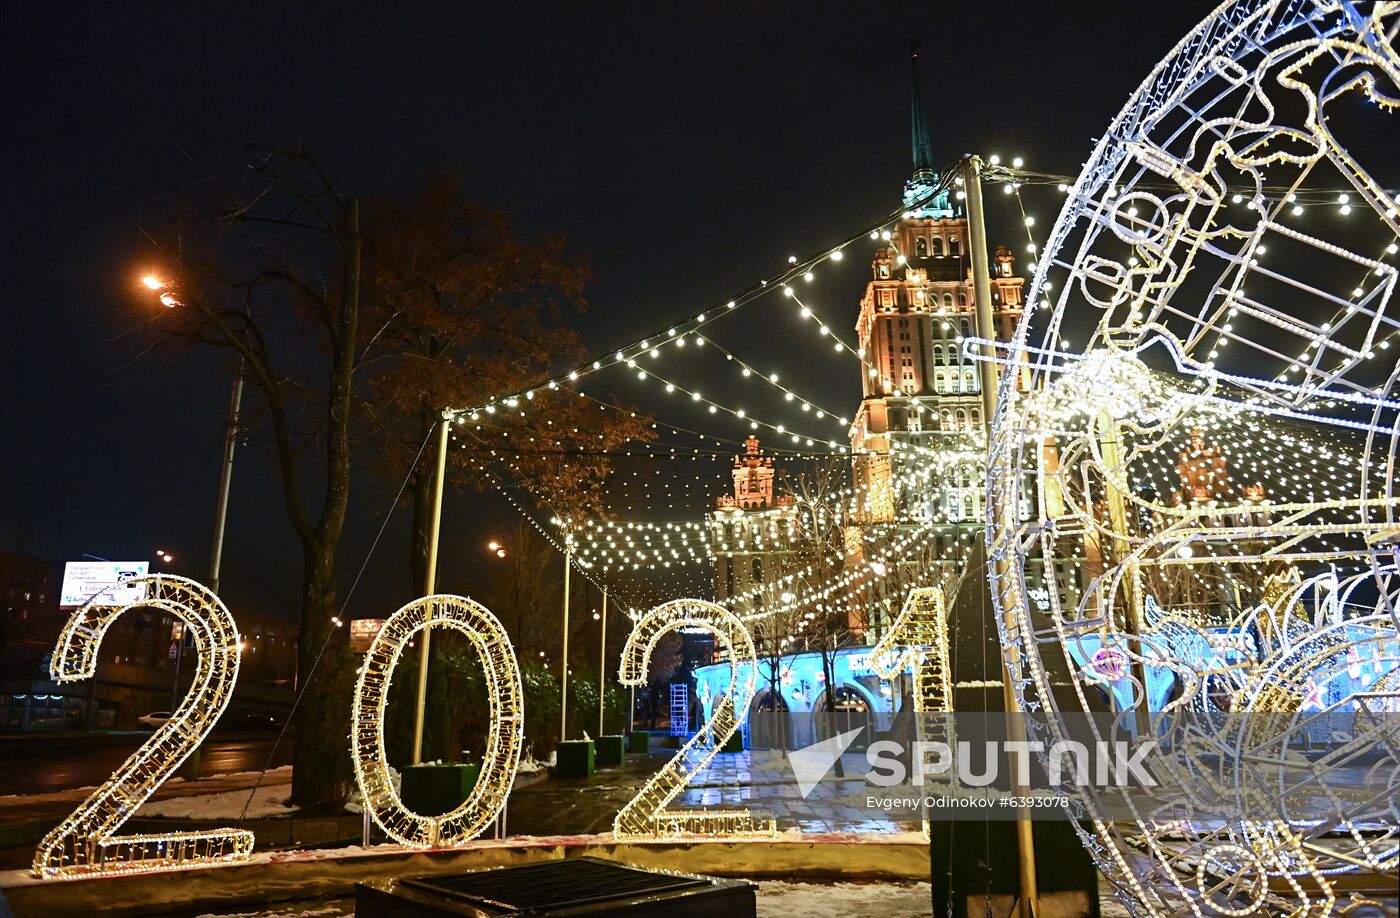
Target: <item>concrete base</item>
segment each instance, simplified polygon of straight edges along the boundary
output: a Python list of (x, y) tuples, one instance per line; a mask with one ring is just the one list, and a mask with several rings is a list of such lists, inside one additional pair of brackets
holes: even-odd
[(37, 880), (23, 870), (0, 873), (0, 889), (18, 918), (64, 914), (145, 915), (157, 901), (164, 910), (187, 911), (326, 896), (350, 896), (358, 881), (479, 870), (585, 855), (643, 866), (730, 877), (929, 881), (928, 843), (918, 836), (804, 835), (795, 832), (772, 841), (698, 842), (618, 842), (610, 836), (523, 837), (498, 841), (479, 840), (457, 848), (416, 850), (392, 846), (261, 853), (244, 864), (64, 880)]

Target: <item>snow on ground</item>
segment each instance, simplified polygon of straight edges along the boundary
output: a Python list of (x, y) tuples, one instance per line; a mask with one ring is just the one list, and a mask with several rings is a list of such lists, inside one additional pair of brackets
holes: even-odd
[(286, 805), (291, 788), (290, 783), (260, 785), (256, 790), (240, 789), (212, 794), (172, 797), (148, 803), (141, 809), (140, 815), (154, 817), (200, 819), (224, 819), (255, 818), (286, 815), (296, 811), (297, 807)]
[(887, 883), (845, 883), (827, 884), (799, 883), (765, 880), (759, 882), (757, 897), (757, 912), (763, 918), (891, 918), (895, 916), (928, 915), (931, 907), (931, 886), (926, 883), (895, 884)]
[[(925, 916), (931, 913), (931, 886), (927, 883), (809, 883), (762, 880), (756, 897), (758, 918), (903, 918), (907, 916)], [(353, 899), (348, 898), (289, 902), (266, 910), (206, 913), (198, 918), (350, 918), (354, 913)], [(1128, 913), (1111, 896), (1105, 895), (1101, 900), (1101, 918), (1128, 918)]]

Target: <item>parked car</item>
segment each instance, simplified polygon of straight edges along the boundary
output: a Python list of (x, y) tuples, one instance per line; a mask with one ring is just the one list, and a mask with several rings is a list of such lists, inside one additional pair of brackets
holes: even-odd
[(156, 711), (144, 715), (137, 718), (138, 722), (154, 729), (163, 725), (171, 719), (172, 714), (168, 711)]

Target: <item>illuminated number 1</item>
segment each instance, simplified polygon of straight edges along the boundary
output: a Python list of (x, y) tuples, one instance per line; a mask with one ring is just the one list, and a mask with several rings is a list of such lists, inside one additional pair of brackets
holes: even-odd
[(72, 682), (94, 677), (101, 642), (112, 622), (130, 608), (147, 608), (171, 613), (192, 633), (197, 662), (190, 690), (170, 718), (96, 791), (44, 838), (36, 851), (32, 870), (38, 878), (167, 869), (214, 862), (245, 860), (252, 852), (253, 832), (229, 829), (122, 836), (114, 834), (205, 738), (229, 703), (240, 668), (239, 637), (232, 614), (212, 592), (194, 581), (164, 574), (131, 580), (129, 587), (144, 588), (146, 598), (126, 605), (99, 605), (90, 602), (72, 613), (62, 631), (49, 668), (56, 682)]
[(620, 678), (623, 685), (645, 685), (650, 655), (662, 635), (687, 626), (712, 631), (727, 652), (730, 665), (729, 689), (718, 696), (712, 715), (695, 736), (621, 809), (615, 820), (614, 835), (619, 838), (734, 837), (770, 837), (777, 834), (774, 819), (755, 815), (748, 811), (668, 810), (664, 809), (707, 764), (740, 727), (740, 710), (746, 714), (755, 689), (756, 656), (750, 634), (737, 616), (725, 608), (703, 600), (680, 599), (655, 607), (639, 619), (623, 650)]
[[(876, 645), (872, 654), (872, 667), (882, 678), (893, 679), (912, 666), (913, 676), (912, 706), (914, 711), (916, 736), (919, 741), (949, 743), (947, 727), (939, 718), (926, 725), (929, 714), (946, 715), (952, 711), (948, 637), (944, 595), (939, 587), (912, 589), (901, 611), (888, 631)], [(922, 821), (924, 835), (930, 833), (926, 809)]]
[[(442, 594), (425, 597), (405, 605), (386, 620), (365, 657), (358, 676), (352, 711), (352, 754), (358, 787), (375, 822), (392, 838), (408, 847), (452, 846), (476, 837), (498, 814), (511, 789), (517, 771), (523, 736), (523, 696), (520, 672), (507, 633), (495, 616), (484, 606), (460, 596)], [(490, 713), (488, 736), (479, 778), (468, 798), (458, 808), (440, 816), (424, 816), (408, 811), (392, 782), (384, 747), (383, 724), (393, 673), (401, 655), (413, 636), (428, 626), (452, 628), (468, 637), (482, 664)]]

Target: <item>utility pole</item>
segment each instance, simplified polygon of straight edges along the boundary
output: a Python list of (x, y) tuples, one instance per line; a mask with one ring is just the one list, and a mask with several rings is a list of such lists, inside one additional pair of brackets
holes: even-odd
[[(227, 417), (226, 435), (218, 494), (208, 584), (210, 591), (217, 595), (220, 589), (221, 560), (224, 542), (233, 464), (239, 431), (241, 400), (244, 382), (244, 360), (240, 355), (235, 379), (231, 387)], [(180, 674), (182, 667), (183, 648), (186, 638), (185, 624), (181, 621), (177, 640), (172, 689), (171, 712), (178, 705)]]
[(607, 587), (605, 584), (602, 589), (602, 596), (600, 642), (599, 695), (599, 720), (598, 737), (602, 737), (604, 733), (605, 701), (606, 658), (607, 599), (608, 595)]
[(566, 740), (568, 662), (570, 587), (570, 574), (572, 551), (572, 539), (566, 531), (565, 541), (563, 591), (563, 638), (561, 660), (561, 700), (560, 743)]
[[(424, 595), (429, 596), (435, 593), (436, 585), (442, 510), (451, 414), (444, 411), (440, 423), (434, 486), (432, 519), (427, 550)], [(429, 665), (430, 639), (430, 625), (424, 627), (419, 636), (420, 650), (411, 764), (421, 764), (422, 744)]]
[[(996, 333), (992, 307), (987, 244), (981, 183), (982, 160), (974, 154), (963, 160), (963, 174), (969, 230), (969, 245), (974, 288), (975, 314), (975, 335), (983, 341), (979, 366), (984, 420), (989, 450), (999, 382), (996, 360)], [(1020, 894), (1018, 898), (1021, 918), (1035, 918), (1039, 911), (1033, 829), (1028, 808), (1018, 808), (1016, 825)], [(1008, 723), (1008, 740), (1022, 744), (1019, 748), (1025, 750), (1026, 732), (1012, 686), (1013, 662), (1019, 658), (1019, 647), (1012, 644), (1003, 657), (1003, 701)], [(1029, 793), (1028, 788), (1015, 781), (1011, 793), (1024, 799)], [(1016, 775), (1024, 769), (1015, 767), (1012, 774)], [(1017, 757), (1029, 755), (1022, 750)]]
[(217, 594), (220, 588), (220, 573), (233, 465), (239, 431), (241, 400), (244, 383), (244, 360), (240, 357), (236, 376), (230, 394), (226, 435), (212, 548), (209, 582), (211, 591)]

